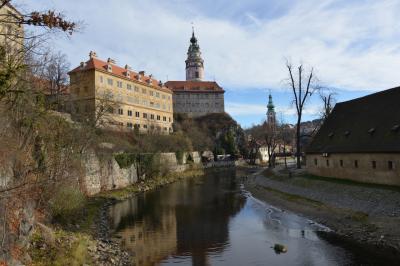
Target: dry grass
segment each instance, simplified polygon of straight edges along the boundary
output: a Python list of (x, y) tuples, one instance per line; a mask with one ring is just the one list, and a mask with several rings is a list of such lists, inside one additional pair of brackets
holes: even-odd
[(32, 259), (32, 266), (52, 266), (54, 265), (59, 266), (70, 265), (75, 266), (87, 264), (91, 266), (92, 261), (88, 251), (88, 247), (96, 244), (92, 238), (85, 234), (72, 233), (61, 230), (54, 231), (55, 245), (46, 242), (44, 236), (38, 231), (36, 231), (31, 238), (31, 246), (28, 251)]

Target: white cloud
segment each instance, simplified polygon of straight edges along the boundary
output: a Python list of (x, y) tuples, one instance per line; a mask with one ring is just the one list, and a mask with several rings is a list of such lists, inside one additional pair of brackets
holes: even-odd
[[(294, 63), (302, 61), (316, 68), (319, 79), (327, 85), (350, 89), (376, 90), (396, 86), (400, 82), (398, 72), (400, 68), (400, 21), (397, 16), (400, 11), (400, 2), (395, 0), (339, 1), (330, 0), (326, 1), (310, 0), (292, 2), (279, 16), (265, 18), (252, 10), (248, 11), (247, 1), (230, 7), (229, 12), (232, 16), (207, 15), (207, 8), (196, 10), (196, 5), (189, 1), (172, 1), (168, 2), (152, 0), (122, 1), (89, 0), (85, 1), (38, 1), (34, 3), (23, 0), (16, 0), (17, 3), (25, 3), (31, 7), (42, 9), (54, 7), (65, 12), (70, 17), (85, 21), (86, 27), (84, 33), (74, 35), (70, 41), (64, 39), (57, 42), (57, 46), (64, 51), (75, 65), (86, 59), (89, 50), (96, 50), (101, 58), (113, 57), (123, 66), (126, 62), (136, 69), (144, 69), (162, 79), (184, 79), (184, 62), (190, 35), (190, 23), (194, 20), (200, 45), (204, 56), (207, 78), (217, 80), (227, 88), (271, 87), (280, 88), (287, 74), (284, 67), (284, 57), (290, 57)], [(265, 1), (250, 1), (259, 5)]]
[(266, 113), (266, 108), (264, 105), (248, 104), (240, 103), (228, 102), (230, 103), (226, 103), (225, 110), (226, 108), (226, 112), (230, 114), (235, 116), (246, 115), (254, 115), (259, 116)]

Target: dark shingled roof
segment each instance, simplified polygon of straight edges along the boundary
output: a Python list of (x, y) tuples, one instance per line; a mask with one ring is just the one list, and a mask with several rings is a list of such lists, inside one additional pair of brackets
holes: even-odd
[(396, 87), (391, 89), (376, 93), (349, 101), (338, 103), (321, 127), (312, 141), (306, 150), (306, 153), (382, 153), (386, 152), (391, 153), (396, 152), (400, 152), (400, 87)]

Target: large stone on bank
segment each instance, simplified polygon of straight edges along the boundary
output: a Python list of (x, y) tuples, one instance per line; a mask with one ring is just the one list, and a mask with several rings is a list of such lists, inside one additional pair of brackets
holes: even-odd
[(285, 246), (281, 244), (275, 244), (273, 248), (274, 248), (274, 251), (278, 254), (282, 253), (286, 253), (287, 251), (287, 250), (286, 246)]

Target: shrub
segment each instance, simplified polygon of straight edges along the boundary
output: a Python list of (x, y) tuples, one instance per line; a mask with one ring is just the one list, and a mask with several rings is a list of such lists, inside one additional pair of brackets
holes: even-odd
[(120, 168), (128, 168), (133, 164), (134, 164), (137, 159), (137, 155), (136, 154), (128, 153), (121, 153), (114, 156), (114, 157), (118, 164)]
[(179, 150), (175, 152), (176, 157), (178, 164), (181, 164), (179, 165), (183, 164), (183, 160), (184, 152), (181, 150)]
[(71, 217), (75, 215), (81, 210), (82, 210), (85, 205), (86, 199), (82, 192), (78, 189), (73, 187), (62, 187), (56, 192), (50, 201), (50, 210), (53, 217), (58, 220), (66, 220)]

